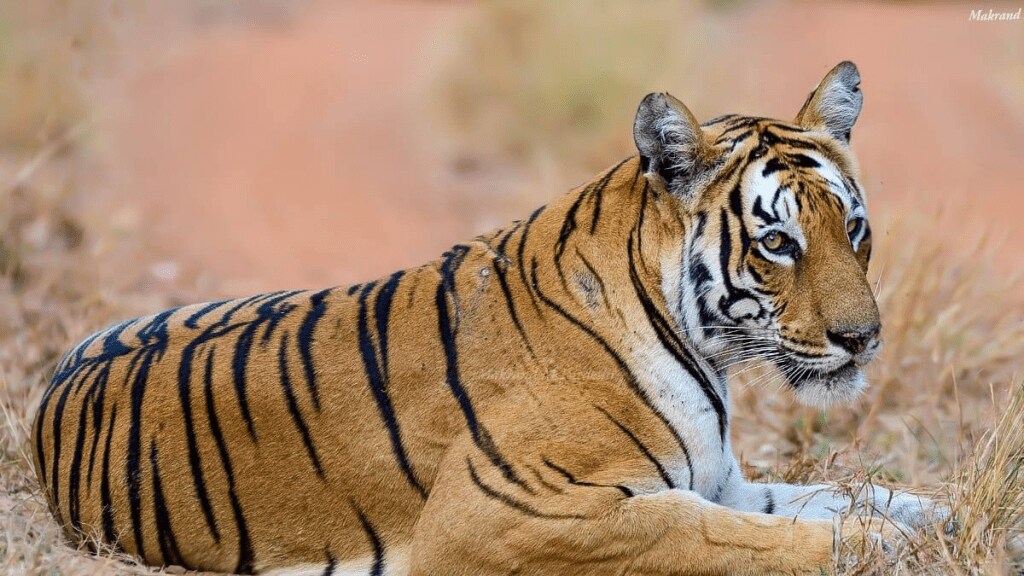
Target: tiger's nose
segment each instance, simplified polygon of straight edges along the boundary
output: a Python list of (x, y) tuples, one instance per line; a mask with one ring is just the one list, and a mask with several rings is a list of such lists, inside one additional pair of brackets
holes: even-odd
[(827, 335), (828, 339), (833, 343), (843, 348), (852, 354), (858, 354), (862, 352), (878, 337), (880, 330), (880, 324), (874, 324), (874, 325), (851, 328), (845, 327), (835, 330), (828, 330)]

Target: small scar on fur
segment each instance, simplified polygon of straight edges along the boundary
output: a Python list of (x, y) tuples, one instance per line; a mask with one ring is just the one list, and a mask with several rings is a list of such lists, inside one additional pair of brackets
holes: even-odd
[(601, 289), (595, 277), (588, 272), (578, 272), (574, 272), (574, 279), (584, 297), (584, 302), (588, 308), (595, 309), (600, 306)]

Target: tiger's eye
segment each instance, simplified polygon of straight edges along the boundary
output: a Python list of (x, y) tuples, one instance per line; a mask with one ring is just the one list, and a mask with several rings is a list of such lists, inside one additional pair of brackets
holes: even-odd
[(764, 236), (761, 243), (770, 251), (776, 251), (782, 248), (784, 241), (782, 234), (773, 231)]
[(853, 218), (847, 222), (846, 229), (849, 236), (851, 240), (857, 235), (860, 230), (863, 220), (860, 218)]

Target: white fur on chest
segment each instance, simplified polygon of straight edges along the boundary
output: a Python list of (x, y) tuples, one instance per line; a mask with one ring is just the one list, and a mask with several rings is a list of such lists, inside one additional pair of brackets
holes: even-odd
[[(681, 452), (662, 464), (678, 488), (689, 488), (692, 483), (693, 490), (712, 500), (729, 474), (733, 461), (727, 433), (724, 446), (720, 435), (719, 416), (709, 399), (699, 385), (669, 353), (657, 344), (641, 348), (636, 354), (636, 365), (644, 368), (637, 375), (643, 388), (657, 411), (663, 415), (685, 443), (689, 459)], [(715, 379), (713, 384), (726, 407), (724, 418), (728, 419), (728, 399), (725, 381)]]

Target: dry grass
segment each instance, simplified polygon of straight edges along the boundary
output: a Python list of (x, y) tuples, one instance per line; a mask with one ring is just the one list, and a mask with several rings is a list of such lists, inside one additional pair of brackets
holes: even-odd
[(60, 543), (59, 528), (50, 516), (36, 482), (29, 443), (29, 425), (54, 363), (69, 343), (112, 318), (133, 309), (138, 302), (132, 295), (112, 293), (100, 288), (94, 260), (90, 256), (96, 241), (71, 208), (73, 183), (68, 167), (77, 161), (72, 142), (59, 137), (31, 159), (23, 161), (11, 180), (0, 182), (0, 529), (0, 572), (15, 574), (94, 574), (128, 566), (113, 559), (89, 559)]

